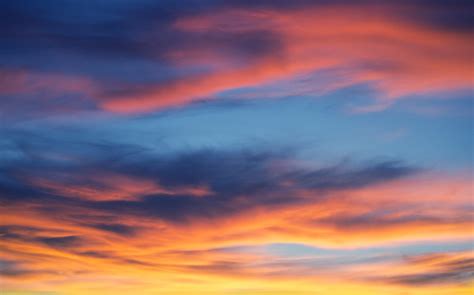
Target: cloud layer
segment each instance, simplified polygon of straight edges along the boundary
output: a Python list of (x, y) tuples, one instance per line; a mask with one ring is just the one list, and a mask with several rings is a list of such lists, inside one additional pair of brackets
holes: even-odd
[(116, 0), (76, 1), (72, 0), (0, 1), (0, 259), (0, 289), (3, 294), (158, 294), (169, 295), (192, 294), (306, 294), (471, 295), (473, 284), (472, 225), (472, 62), (473, 1), (411, 0), (391, 1), (262, 0), (188, 1)]
[[(327, 247), (341, 250), (356, 247), (388, 246), (392, 243), (437, 240), (463, 240), (471, 238), (470, 196), (473, 192), (468, 179), (462, 176), (440, 175), (396, 161), (342, 162), (336, 165), (319, 167), (297, 162), (292, 150), (270, 151), (250, 149), (228, 150), (205, 149), (168, 154), (151, 152), (138, 147), (112, 144), (68, 143), (63, 148), (54, 140), (42, 138), (22, 146), (21, 156), (3, 161), (1, 179), (3, 270), (5, 286), (15, 289), (26, 280), (31, 280), (33, 289), (43, 290), (33, 282), (53, 281), (66, 276), (70, 281), (85, 280), (90, 276), (110, 275), (110, 269), (115, 268), (122, 277), (128, 270), (145, 277), (127, 276), (138, 281), (123, 284), (147, 287), (147, 277), (152, 274), (168, 281), (182, 276), (199, 280), (212, 278), (216, 280), (245, 278), (265, 281), (277, 279), (290, 280), (298, 278), (307, 282), (340, 278), (357, 285), (371, 280), (387, 286), (447, 285), (450, 289), (471, 279), (469, 258), (440, 257), (440, 263), (411, 257), (407, 262), (400, 257), (372, 258), (353, 264), (341, 264), (337, 260), (302, 257), (293, 261), (275, 257), (264, 251), (247, 251), (244, 245), (261, 246), (281, 242)], [(372, 268), (389, 269), (391, 264), (400, 265), (374, 278)], [(64, 292), (79, 292), (66, 283)], [(65, 265), (60, 273), (55, 265)], [(198, 286), (191, 283), (193, 290), (200, 290)], [(404, 269), (417, 272), (408, 275)], [(322, 272), (319, 265), (323, 265), (327, 271)], [(77, 144), (82, 148), (71, 149)]]
[[(338, 1), (331, 4), (325, 1), (296, 1), (292, 4), (265, 1), (255, 4), (245, 1), (204, 2), (178, 6), (168, 1), (157, 3), (147, 1), (111, 3), (99, 2), (91, 6), (70, 2), (59, 11), (57, 1), (46, 1), (39, 5), (26, 5), (20, 1), (15, 4), (3, 4), (2, 31), (6, 45), (2, 51), (3, 64), (0, 92), (5, 96), (15, 96), (17, 102), (11, 102), (2, 107), (10, 112), (20, 105), (30, 104), (33, 114), (42, 113), (101, 109), (107, 111), (125, 113), (148, 112), (165, 108), (187, 105), (196, 101), (214, 99), (224, 92), (256, 87), (265, 90), (286, 81), (299, 81), (298, 89), (285, 88), (272, 95), (266, 90), (264, 98), (301, 94), (317, 96), (328, 91), (361, 84), (368, 85), (376, 94), (377, 104), (356, 109), (366, 111), (386, 108), (395, 100), (409, 96), (466, 89), (471, 87), (471, 23), (467, 14), (472, 5), (462, 1), (458, 3), (416, 1), (374, 5), (370, 0), (357, 4), (346, 1)], [(262, 98), (258, 89), (253, 89), (246, 97)], [(40, 105), (28, 96), (42, 96), (43, 101)], [(337, 76), (324, 74), (328, 71), (339, 71)]]

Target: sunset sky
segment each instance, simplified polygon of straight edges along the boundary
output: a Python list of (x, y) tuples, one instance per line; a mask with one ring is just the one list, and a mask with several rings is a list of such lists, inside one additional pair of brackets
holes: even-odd
[(136, 295), (264, 295), (359, 295), (463, 295), (474, 294), (473, 153), (474, 1), (444, 0), (352, 1), (346, 0), (88, 0), (1, 0), (0, 13), (0, 293), (7, 295)]

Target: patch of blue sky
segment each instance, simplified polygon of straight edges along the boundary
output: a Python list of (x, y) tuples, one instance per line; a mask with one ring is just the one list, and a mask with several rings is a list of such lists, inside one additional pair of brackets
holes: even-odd
[(348, 112), (347, 103), (349, 96), (357, 96), (361, 103), (367, 102), (362, 93), (371, 94), (362, 88), (349, 88), (317, 98), (311, 97), (292, 97), (283, 99), (265, 100), (221, 100), (199, 103), (183, 108), (178, 108), (147, 115), (116, 117), (108, 115), (100, 115), (85, 122), (71, 118), (56, 119), (47, 121), (48, 127), (38, 127), (38, 122), (21, 123), (25, 127), (36, 129), (40, 132), (63, 132), (59, 136), (68, 136), (67, 125), (79, 131), (73, 136), (85, 140), (134, 144), (160, 152), (172, 152), (179, 150), (210, 148), (221, 149), (258, 148), (267, 149), (292, 148), (298, 152), (298, 156), (310, 163), (338, 161), (342, 159), (369, 160), (376, 158), (398, 159), (410, 164), (430, 169), (451, 170), (472, 168), (473, 135), (472, 116), (456, 112), (468, 110), (472, 105), (472, 99), (468, 96), (447, 100), (427, 99), (420, 100), (419, 106), (434, 107), (441, 106), (452, 111), (448, 113), (435, 114), (431, 113), (424, 114), (415, 109), (412, 102), (406, 103), (402, 101), (383, 111), (360, 114)]

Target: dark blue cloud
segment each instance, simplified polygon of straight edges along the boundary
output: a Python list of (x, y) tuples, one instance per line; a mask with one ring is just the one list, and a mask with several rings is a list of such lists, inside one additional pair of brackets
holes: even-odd
[[(177, 49), (186, 49), (213, 48), (217, 51), (243, 57), (259, 56), (279, 49), (277, 39), (268, 32), (257, 31), (246, 34), (239, 33), (231, 34), (194, 34), (184, 33), (173, 28), (172, 23), (178, 18), (223, 6), (212, 1), (188, 1), (178, 4), (173, 1), (113, 1), (96, 1), (88, 3), (73, 1), (48, 0), (32, 4), (28, 1), (2, 2), (0, 6), (0, 22), (3, 44), (0, 54), (4, 65), (28, 67), (58, 72), (75, 71), (70, 67), (73, 60), (84, 56), (88, 58), (89, 68), (86, 72), (90, 77), (105, 73), (95, 64), (103, 63), (103, 59), (115, 62), (108, 64), (109, 68), (122, 68), (137, 69), (137, 61), (159, 62), (166, 63), (168, 54)], [(49, 57), (46, 65), (40, 56)], [(147, 65), (143, 64), (141, 74), (147, 70)], [(168, 69), (167, 78), (173, 75), (172, 70)], [(126, 80), (132, 77), (124, 75), (119, 79)], [(128, 60), (129, 66), (122, 62)], [(112, 78), (114, 71), (109, 71)], [(67, 63), (65, 68), (63, 62)]]
[(81, 241), (80, 237), (76, 236), (63, 236), (59, 237), (46, 237), (36, 238), (36, 240), (47, 245), (48, 246), (54, 248), (71, 248), (79, 245)]
[[(316, 169), (283, 163), (291, 163), (294, 156), (290, 150), (270, 151), (250, 149), (226, 150), (204, 149), (166, 154), (158, 154), (139, 147), (123, 145), (79, 143), (67, 142), (63, 145), (59, 142), (40, 137), (36, 138), (36, 142), (30, 137), (30, 144), (20, 144), (23, 156), (16, 160), (6, 161), (0, 169), (1, 176), (0, 197), (6, 203), (28, 202), (37, 204), (41, 211), (49, 215), (56, 210), (68, 211), (72, 207), (115, 215), (129, 215), (148, 216), (176, 222), (186, 222), (196, 218), (216, 218), (259, 207), (273, 208), (306, 202), (316, 202), (325, 196), (327, 192), (363, 187), (408, 176), (420, 170), (397, 161), (376, 161), (358, 165), (347, 163)], [(126, 200), (87, 200), (75, 195), (66, 195), (37, 186), (29, 179), (40, 179), (56, 183), (64, 187), (84, 187), (99, 193), (114, 189), (113, 184), (105, 180), (111, 175), (117, 175), (153, 182), (170, 191), (179, 192), (182, 188), (205, 187), (210, 192), (200, 197), (184, 193), (174, 193), (138, 194)], [(125, 235), (133, 234), (133, 229), (109, 222), (100, 223), (94, 222), (89, 226), (99, 229)], [(302, 189), (310, 189), (317, 193), (312, 199), (301, 198), (297, 191)]]
[(423, 1), (415, 1), (415, 4), (419, 4), (416, 10), (407, 15), (407, 19), (438, 29), (457, 32), (472, 32), (474, 28), (474, 5), (473, 1), (465, 0), (456, 0), (452, 1), (446, 0), (433, 1), (425, 0)]
[(130, 226), (125, 225), (116, 223), (99, 223), (97, 224), (88, 224), (87, 226), (104, 231), (109, 232), (111, 232), (120, 235), (127, 236), (131, 236), (135, 234), (136, 233), (136, 229)]
[(82, 246), (86, 244), (86, 239), (77, 235), (64, 235), (57, 231), (55, 236), (46, 235), (44, 231), (54, 232), (53, 231), (40, 227), (33, 227), (13, 225), (4, 225), (0, 227), (0, 235), (4, 241), (13, 241), (22, 243), (33, 244), (54, 248), (58, 250), (67, 250)]
[[(85, 56), (89, 59), (87, 74), (94, 77), (101, 73), (99, 65), (104, 59), (114, 61), (107, 67), (116, 69), (137, 69), (136, 62), (140, 60), (166, 62), (168, 54), (177, 49), (188, 49), (211, 48), (218, 52), (224, 52), (231, 56), (252, 58), (275, 53), (279, 50), (279, 37), (257, 29), (253, 32), (242, 33), (206, 34), (184, 33), (172, 27), (173, 22), (187, 16), (216, 11), (223, 8), (273, 9), (289, 9), (310, 6), (324, 6), (338, 4), (363, 4), (391, 6), (395, 4), (381, 4), (377, 1), (242, 1), (153, 1), (148, 0), (132, 1), (96, 1), (90, 2), (59, 0), (47, 0), (33, 3), (22, 0), (20, 1), (3, 1), (0, 5), (0, 34), (2, 38), (1, 61), (5, 65), (48, 69), (54, 71), (75, 71), (69, 66), (64, 67), (64, 63), (71, 65), (72, 60)], [(472, 1), (433, 1), (419, 0), (417, 1), (402, 1), (396, 4), (404, 8), (404, 17), (408, 21), (420, 22), (438, 28), (463, 31), (472, 29)], [(126, 80), (131, 78), (121, 70), (124, 74), (120, 78)], [(174, 75), (169, 68), (164, 75)], [(109, 75), (113, 75), (114, 71), (110, 71)], [(123, 64), (124, 59), (129, 65)], [(142, 70), (148, 67), (144, 64)], [(42, 57), (49, 57), (46, 61)], [(141, 74), (149, 71), (143, 70)]]

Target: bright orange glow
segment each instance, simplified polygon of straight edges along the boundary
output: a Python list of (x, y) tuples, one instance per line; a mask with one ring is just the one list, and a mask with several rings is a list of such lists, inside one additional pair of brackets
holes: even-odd
[[(463, 176), (450, 179), (440, 176), (424, 176), (417, 179), (404, 180), (357, 190), (346, 190), (302, 206), (296, 204), (269, 211), (263, 207), (211, 220), (196, 218), (191, 223), (177, 224), (144, 217), (102, 215), (97, 212), (67, 208), (53, 215), (38, 214), (33, 207), (20, 209), (6, 206), (2, 210), (2, 226), (13, 226), (9, 237), (1, 241), (2, 257), (27, 262), (28, 272), (19, 277), (14, 276), (3, 278), (3, 285), (16, 289), (27, 280), (31, 290), (41, 290), (50, 286), (67, 294), (100, 293), (108, 289), (121, 294), (138, 287), (147, 295), (160, 290), (166, 294), (184, 294), (188, 292), (203, 294), (225, 292), (232, 289), (238, 290), (238, 281), (245, 278), (248, 286), (255, 286), (256, 292), (249, 291), (245, 294), (260, 294), (256, 289), (265, 288), (266, 292), (284, 293), (291, 289), (292, 294), (310, 294), (316, 289), (342, 294), (351, 287), (361, 294), (376, 294), (382, 291), (392, 295), (407, 289), (414, 294), (449, 294), (455, 290), (461, 294), (468, 294), (469, 286), (447, 285), (441, 288), (427, 286), (418, 290), (401, 283), (429, 271), (437, 273), (458, 261), (467, 261), (469, 253), (439, 255), (429, 259), (415, 257), (405, 262), (348, 265), (342, 269), (321, 271), (312, 270), (291, 260), (266, 264), (279, 259), (265, 252), (237, 252), (222, 250), (228, 247), (266, 245), (270, 243), (293, 243), (338, 249), (350, 249), (416, 241), (455, 240), (472, 238), (471, 216), (458, 211), (459, 205), (468, 201), (472, 192), (471, 184)], [(125, 236), (89, 225), (112, 223), (139, 228), (137, 232)], [(133, 186), (147, 188), (138, 182), (114, 177), (107, 181), (117, 181), (116, 189), (128, 194)], [(69, 250), (65, 251), (61, 242), (48, 244), (48, 238), (85, 237), (84, 241), (64, 240)], [(79, 193), (75, 190), (62, 190), (60, 194), (89, 199), (91, 194)], [(424, 218), (411, 219), (412, 214), (427, 204), (432, 204), (431, 208), (423, 208)], [(300, 191), (305, 198), (317, 200), (316, 191)], [(67, 275), (68, 280), (56, 281), (57, 265), (61, 265), (61, 276)], [(167, 283), (165, 290), (157, 287), (156, 280)], [(384, 274), (373, 282), (370, 277)], [(116, 289), (118, 283), (127, 287)], [(376, 212), (390, 212), (378, 216)], [(375, 216), (366, 220), (362, 216)], [(396, 208), (404, 208), (398, 213)]]

